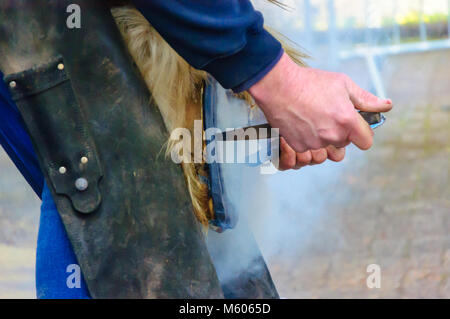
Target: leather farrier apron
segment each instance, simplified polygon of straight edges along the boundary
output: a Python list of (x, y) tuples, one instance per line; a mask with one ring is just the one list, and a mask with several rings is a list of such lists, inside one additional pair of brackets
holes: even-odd
[(150, 94), (128, 54), (108, 7), (103, 1), (78, 0), (77, 4), (81, 7), (81, 28), (68, 28), (66, 9), (73, 1), (13, 0), (0, 0), (0, 69), (7, 75), (4, 79), (24, 119), (48, 185), (51, 191), (82, 270), (91, 296), (95, 298), (221, 298), (223, 294), (204, 241), (204, 236), (193, 214), (181, 168), (160, 155), (168, 136), (157, 107), (151, 104)]

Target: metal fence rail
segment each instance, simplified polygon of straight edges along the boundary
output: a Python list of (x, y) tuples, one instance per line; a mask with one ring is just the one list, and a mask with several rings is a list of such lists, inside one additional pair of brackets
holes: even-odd
[[(326, 32), (329, 57), (328, 63), (330, 68), (334, 69), (341, 61), (356, 58), (365, 58), (367, 67), (372, 83), (377, 95), (381, 97), (386, 97), (385, 90), (378, 63), (379, 58), (386, 56), (421, 52), (450, 49), (450, 0), (447, 0), (448, 4), (447, 32), (446, 37), (438, 40), (429, 40), (427, 29), (428, 25), (424, 20), (424, 14), (426, 1), (422, 0), (419, 1), (419, 20), (417, 32), (418, 37), (418, 41), (406, 43), (402, 43), (402, 38), (401, 29), (398, 23), (394, 19), (397, 14), (398, 0), (393, 0), (392, 21), (394, 21), (392, 28), (392, 42), (385, 45), (380, 45), (376, 43), (376, 30), (372, 27), (371, 14), (377, 7), (377, 0), (359, 0), (364, 2), (366, 24), (364, 30), (359, 30), (364, 32), (364, 46), (359, 45), (350, 37), (349, 49), (340, 49), (343, 46), (341, 36), (343, 31), (338, 28), (337, 24), (338, 14), (335, 9), (335, 0), (325, 0), (328, 20), (328, 28)], [(304, 20), (305, 38), (309, 40), (304, 44), (312, 46), (311, 41), (314, 37), (312, 24), (313, 24), (311, 5), (311, 0), (303, 0), (304, 16), (308, 18)]]

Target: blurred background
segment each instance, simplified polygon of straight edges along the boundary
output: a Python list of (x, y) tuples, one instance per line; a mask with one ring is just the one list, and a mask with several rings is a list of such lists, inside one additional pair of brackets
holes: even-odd
[[(450, 298), (450, 25), (450, 0), (282, 0), (279, 7), (262, 0), (255, 0), (255, 6), (262, 11), (268, 25), (287, 36), (312, 57), (307, 62), (313, 67), (347, 73), (362, 87), (380, 96), (391, 98), (395, 105), (384, 126), (376, 130), (373, 148), (365, 153), (349, 146), (344, 163), (329, 163), (292, 172), (278, 173), (272, 176), (261, 176), (258, 169), (244, 168), (240, 182), (246, 191), (246, 202), (240, 203), (248, 211), (252, 226), (281, 296), (287, 298)], [(40, 202), (4, 153), (0, 149), (0, 298), (14, 297), (34, 298), (34, 272), (35, 252)], [(377, 263), (381, 269), (381, 289), (368, 289), (366, 267)]]

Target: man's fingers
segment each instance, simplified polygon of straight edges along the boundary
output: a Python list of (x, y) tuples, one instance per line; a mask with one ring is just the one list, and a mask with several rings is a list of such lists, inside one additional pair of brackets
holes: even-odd
[(332, 161), (337, 162), (339, 162), (343, 160), (345, 156), (346, 150), (345, 148), (338, 148), (332, 145), (330, 145), (325, 149), (327, 150), (328, 158), (329, 159)]
[(373, 133), (368, 123), (364, 120), (362, 116), (356, 113), (357, 119), (354, 124), (349, 136), (349, 140), (359, 148), (362, 150), (368, 150), (372, 146), (373, 140)]
[(303, 167), (311, 164), (312, 158), (311, 151), (305, 151), (307, 152), (300, 153), (296, 153), (296, 164), (294, 168), (295, 169), (297, 170)]
[(327, 157), (327, 150), (323, 148), (321, 149), (315, 150), (311, 150), (312, 159), (311, 164), (320, 164), (326, 161)]
[(280, 139), (280, 147), (281, 151), (279, 165), (278, 169), (282, 171), (286, 170), (293, 169), (297, 170), (307, 165), (320, 164), (326, 160), (328, 155), (326, 149), (313, 150), (309, 150), (305, 152), (300, 153), (296, 153), (289, 145), (282, 136)]
[(350, 99), (355, 107), (357, 109), (362, 111), (371, 112), (387, 112), (391, 110), (393, 105), (391, 99), (383, 99), (379, 98), (367, 91), (361, 88), (348, 77), (347, 83), (347, 87), (349, 92)]
[(306, 166), (306, 165), (310, 165), (313, 157), (312, 156), (311, 151), (305, 151), (307, 152), (300, 153), (296, 153), (296, 168), (300, 168)]
[(314, 150), (309, 150), (305, 152), (299, 153), (295, 152), (289, 145), (282, 136), (280, 139), (280, 149), (281, 151), (279, 165), (278, 169), (282, 171), (286, 170), (293, 169), (297, 170), (305, 166), (310, 165), (322, 164), (324, 162), (328, 159), (333, 160), (331, 161), (339, 162), (343, 160), (345, 156), (345, 148), (340, 148), (330, 145), (325, 148)]
[(280, 140), (280, 151), (279, 165), (278, 169), (282, 171), (292, 169), (296, 166), (296, 153), (288, 144), (285, 140), (285, 139), (281, 137)]

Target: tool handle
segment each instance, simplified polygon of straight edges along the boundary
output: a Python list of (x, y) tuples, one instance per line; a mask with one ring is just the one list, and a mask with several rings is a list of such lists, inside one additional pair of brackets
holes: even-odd
[[(268, 122), (263, 124), (255, 125), (222, 132), (222, 141), (237, 140), (248, 140), (252, 139), (248, 135), (244, 134), (236, 134), (239, 133), (244, 133), (247, 129), (252, 128), (256, 130), (256, 139), (262, 139), (271, 138), (271, 126)], [(385, 119), (384, 115), (378, 112), (368, 112), (358, 111), (359, 113), (370, 126), (373, 130), (374, 129), (380, 126), (384, 123), (386, 119)], [(267, 129), (267, 133), (260, 137), (259, 132), (259, 128), (263, 128)]]

